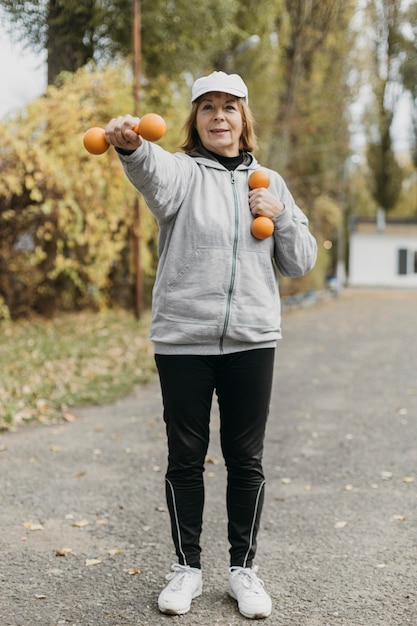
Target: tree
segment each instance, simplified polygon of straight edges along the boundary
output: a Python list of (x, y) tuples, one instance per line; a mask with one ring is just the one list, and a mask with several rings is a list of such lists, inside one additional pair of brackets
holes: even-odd
[(21, 0), (1, 0), (0, 5), (6, 12), (19, 33), (23, 35), (28, 45), (38, 50), (43, 48), (47, 49), (48, 67), (48, 84), (54, 84), (60, 72), (65, 71), (73, 72), (84, 65), (94, 57), (94, 34), (96, 27), (96, 0), (86, 0), (81, 3), (71, 0), (55, 0), (28, 2)]
[[(121, 56), (129, 58), (131, 54), (132, 0), (87, 0), (81, 3), (76, 0), (0, 0), (0, 5), (10, 22), (12, 33), (24, 39), (29, 47), (48, 50), (48, 84), (54, 84), (60, 71), (74, 71), (93, 58), (97, 62), (103, 63)], [(241, 9), (241, 3), (236, 0), (207, 0), (203, 3), (186, 0), (176, 0), (168, 3), (164, 0), (142, 0), (142, 56), (144, 73), (148, 78), (166, 75), (172, 80), (178, 80), (184, 72), (195, 74), (214, 67), (218, 59), (225, 55), (232, 37), (238, 43), (247, 36), (236, 27), (236, 19)], [(251, 30), (256, 31), (258, 21), (264, 19), (265, 9), (270, 4), (265, 0), (258, 0), (255, 11), (251, 13)]]
[(380, 208), (386, 211), (392, 210), (395, 206), (400, 194), (403, 176), (402, 169), (399, 165), (393, 150), (391, 132), (396, 106), (401, 90), (401, 86), (399, 82), (398, 62), (401, 57), (403, 39), (401, 33), (401, 0), (374, 0), (367, 5), (374, 34), (373, 41), (373, 69), (374, 121), (370, 128), (367, 151), (367, 158), (371, 176), (371, 191), (374, 198)]
[(414, 168), (417, 168), (417, 3), (413, 2), (408, 8), (405, 13), (405, 21), (407, 25), (404, 34), (404, 46), (405, 54), (400, 67), (400, 73), (403, 85), (410, 95), (412, 104), (411, 118), (412, 130), (412, 141), (411, 152)]
[[(130, 102), (131, 93), (126, 66), (120, 65), (107, 69), (105, 73), (92, 72), (88, 67), (75, 74), (67, 74), (61, 88), (49, 87), (47, 97), (35, 101), (17, 118), (7, 124), (1, 124), (2, 160), (0, 166), (0, 229), (2, 233), (0, 248), (0, 295), (13, 318), (35, 311), (42, 314), (51, 314), (58, 310), (75, 310), (88, 307), (98, 308), (116, 303), (130, 307), (133, 280), (129, 259), (128, 237), (131, 227), (134, 190), (124, 177), (115, 152), (110, 151), (100, 158), (92, 158), (82, 147), (81, 138), (85, 128), (113, 116), (123, 102)], [(145, 247), (154, 236), (152, 223), (145, 220), (143, 238)], [(145, 255), (145, 271), (152, 273), (149, 261)], [(117, 79), (119, 88), (115, 98), (113, 86)]]
[[(278, 32), (283, 43), (280, 48), (281, 86), (275, 120), (274, 141), (270, 148), (270, 160), (282, 171), (286, 173), (293, 149), (303, 143), (303, 134), (310, 142), (311, 134), (305, 135), (306, 129), (299, 126), (318, 105), (322, 112), (328, 107), (329, 111), (334, 110), (334, 98), (340, 97), (339, 122), (336, 123), (340, 128), (340, 117), (346, 104), (346, 61), (349, 42), (349, 24), (354, 8), (354, 2), (339, 0), (312, 0), (308, 2), (301, 0), (285, 0), (285, 10), (278, 21)], [(320, 101), (310, 102), (310, 85), (313, 89), (320, 84)], [(320, 62), (324, 66), (321, 75), (319, 68)], [(325, 115), (327, 123), (329, 117)]]

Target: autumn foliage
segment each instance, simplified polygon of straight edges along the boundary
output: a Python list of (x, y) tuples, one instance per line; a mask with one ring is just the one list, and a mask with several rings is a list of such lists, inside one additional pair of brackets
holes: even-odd
[[(131, 85), (126, 66), (117, 66), (100, 73), (90, 68), (65, 76), (63, 85), (49, 88), (46, 97), (36, 100), (14, 120), (1, 125), (0, 227), (2, 235), (0, 245), (0, 317), (19, 317), (33, 311), (49, 315), (58, 310), (74, 310), (105, 307), (116, 303), (127, 308), (131, 308), (134, 280), (132, 262), (132, 246), (133, 210), (135, 191), (124, 175), (115, 151), (110, 149), (105, 155), (94, 158), (86, 152), (82, 144), (83, 133), (90, 126), (99, 124), (104, 126), (112, 116), (132, 111)], [(142, 259), (146, 285), (153, 281), (156, 226), (148, 211), (143, 209), (141, 217)], [(126, 74), (126, 83), (120, 80)]]

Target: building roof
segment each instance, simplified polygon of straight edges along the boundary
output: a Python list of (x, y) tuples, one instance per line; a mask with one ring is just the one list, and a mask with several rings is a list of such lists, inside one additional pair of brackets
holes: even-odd
[(373, 233), (400, 234), (417, 235), (417, 218), (403, 218), (385, 219), (382, 225), (381, 225), (376, 218), (367, 218), (356, 216), (351, 216), (349, 227), (350, 232), (363, 233)]

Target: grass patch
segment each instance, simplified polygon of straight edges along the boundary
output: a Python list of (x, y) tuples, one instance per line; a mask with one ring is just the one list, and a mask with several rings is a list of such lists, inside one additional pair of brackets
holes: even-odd
[(8, 429), (22, 422), (39, 421), (48, 423), (63, 419), (72, 407), (84, 405), (102, 405), (111, 403), (129, 393), (135, 385), (147, 382), (154, 377), (156, 371), (153, 356), (153, 347), (148, 337), (150, 314), (146, 313), (141, 320), (135, 320), (131, 314), (121, 310), (98, 313), (87, 312), (62, 315), (53, 320), (35, 319), (28, 321), (3, 324), (0, 329), (0, 429)]

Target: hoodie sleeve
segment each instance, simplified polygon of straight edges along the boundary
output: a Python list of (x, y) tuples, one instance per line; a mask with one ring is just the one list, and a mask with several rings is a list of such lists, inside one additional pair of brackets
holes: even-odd
[(307, 217), (297, 205), (282, 178), (275, 173), (271, 179), (272, 183), (271, 191), (276, 194), (285, 206), (284, 211), (274, 219), (274, 239), (275, 243), (274, 258), (278, 269), (284, 277), (298, 277), (304, 275), (314, 267), (317, 257), (317, 244), (316, 240), (309, 230)]
[(182, 203), (193, 173), (193, 160), (181, 153), (172, 154), (164, 150), (159, 146), (144, 140), (141, 146), (134, 153), (126, 155), (118, 153), (119, 158), (126, 174), (132, 185), (142, 193), (148, 207), (160, 222), (168, 221), (175, 216)]

